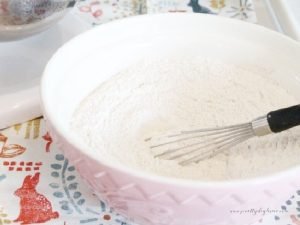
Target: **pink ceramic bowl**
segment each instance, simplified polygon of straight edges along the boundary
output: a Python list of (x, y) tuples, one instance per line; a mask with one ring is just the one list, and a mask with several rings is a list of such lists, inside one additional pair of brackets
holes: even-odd
[(278, 209), (283, 201), (292, 195), (300, 183), (300, 167), (294, 168), (271, 176), (252, 179), (223, 182), (196, 182), (162, 177), (145, 173), (141, 171), (135, 171), (122, 165), (111, 164), (106, 162), (105, 158), (96, 158), (94, 153), (97, 149), (91, 149), (74, 135), (69, 125), (73, 112), (80, 102), (84, 98), (100, 84), (136, 60), (145, 55), (171, 53), (181, 48), (203, 56), (212, 57), (251, 68), (263, 68), (272, 72), (271, 76), (300, 98), (300, 45), (293, 40), (259, 26), (230, 19), (220, 18), (216, 16), (189, 14), (166, 14), (141, 16), (122, 20), (103, 25), (75, 38), (59, 50), (50, 61), (45, 71), (42, 81), (42, 101), (44, 113), (51, 134), (58, 144), (86, 181), (99, 196), (104, 199), (116, 210), (142, 225), (248, 225), (262, 217), (261, 213), (254, 215), (250, 213), (235, 213), (231, 210), (270, 209)]

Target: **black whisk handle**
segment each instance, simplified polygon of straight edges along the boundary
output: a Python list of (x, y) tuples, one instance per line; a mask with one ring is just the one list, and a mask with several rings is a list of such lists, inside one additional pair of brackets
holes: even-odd
[(273, 111), (267, 114), (267, 118), (269, 125), (270, 128), (272, 132), (277, 133), (291, 128), (300, 125), (300, 105), (297, 105), (290, 107)]

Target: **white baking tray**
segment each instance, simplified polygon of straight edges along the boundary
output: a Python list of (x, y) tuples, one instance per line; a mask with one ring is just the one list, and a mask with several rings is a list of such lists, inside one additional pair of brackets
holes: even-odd
[(300, 41), (300, 0), (256, 0), (256, 2), (261, 2), (257, 4), (265, 4), (265, 7), (268, 11), (270, 19), (271, 17), (272, 23), (271, 28), (290, 36), (291, 37), (299, 41)]

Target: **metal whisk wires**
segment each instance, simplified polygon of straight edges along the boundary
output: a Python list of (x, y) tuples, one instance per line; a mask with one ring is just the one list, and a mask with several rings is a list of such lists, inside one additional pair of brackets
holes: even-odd
[(300, 105), (296, 105), (286, 108), (285, 108), (270, 112), (266, 115), (258, 118), (248, 123), (216, 128), (206, 129), (200, 129), (181, 131), (158, 137), (149, 138), (144, 141), (150, 142), (150, 147), (153, 152), (155, 157), (157, 157), (168, 160), (177, 160), (180, 165), (187, 165), (193, 163), (197, 163), (204, 159), (212, 157), (219, 153), (251, 138), (255, 136), (264, 136), (273, 133), (278, 133), (299, 125), (300, 125)]
[(212, 157), (217, 154), (238, 144), (254, 136), (255, 136), (252, 127), (252, 123), (247, 123), (243, 124), (223, 127), (219, 128), (203, 129), (199, 129), (186, 131), (182, 131), (176, 134), (171, 134), (164, 136), (158, 137), (154, 137), (148, 140), (151, 142), (150, 147), (154, 152), (154, 156), (164, 159), (171, 160), (176, 160), (182, 165), (186, 165), (195, 162), (197, 163), (203, 159)]

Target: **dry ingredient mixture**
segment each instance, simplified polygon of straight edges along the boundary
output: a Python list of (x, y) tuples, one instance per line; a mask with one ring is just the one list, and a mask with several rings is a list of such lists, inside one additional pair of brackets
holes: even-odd
[(298, 104), (297, 100), (286, 90), (280, 87), (278, 83), (265, 76), (266, 71), (254, 72), (239, 66), (226, 64), (215, 60), (196, 57), (190, 58), (175, 57), (167, 59), (162, 58), (142, 60), (128, 68), (101, 85), (80, 104), (74, 114), (71, 124), (72, 128), (78, 137), (87, 144), (97, 157), (141, 171), (157, 174), (163, 176), (197, 180), (224, 180), (246, 178), (268, 174), (289, 168), (300, 163), (300, 131), (299, 127), (286, 132), (261, 138), (254, 138), (212, 158), (187, 166), (181, 166), (177, 162), (154, 158), (153, 153), (144, 139), (159, 134), (163, 134), (173, 129), (180, 129), (191, 126), (201, 128), (221, 126), (247, 122), (270, 111), (284, 107)]

